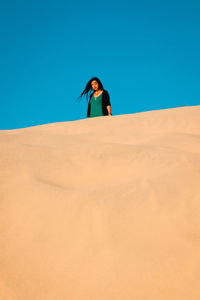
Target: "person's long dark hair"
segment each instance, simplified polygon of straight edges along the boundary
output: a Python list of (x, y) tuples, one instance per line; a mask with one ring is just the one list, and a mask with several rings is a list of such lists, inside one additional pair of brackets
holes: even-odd
[(95, 80), (97, 81), (99, 85), (99, 89), (103, 89), (103, 85), (100, 80), (100, 79), (96, 77), (92, 77), (87, 83), (85, 88), (81, 94), (78, 99), (82, 100), (81, 99), (83, 95), (86, 95), (87, 102), (89, 99), (89, 97), (93, 91), (91, 84), (91, 82)]

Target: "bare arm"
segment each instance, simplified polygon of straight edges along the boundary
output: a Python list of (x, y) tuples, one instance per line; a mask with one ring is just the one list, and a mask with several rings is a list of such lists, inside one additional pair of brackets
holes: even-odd
[(111, 110), (111, 105), (109, 105), (107, 106), (108, 114), (108, 115), (112, 115)]

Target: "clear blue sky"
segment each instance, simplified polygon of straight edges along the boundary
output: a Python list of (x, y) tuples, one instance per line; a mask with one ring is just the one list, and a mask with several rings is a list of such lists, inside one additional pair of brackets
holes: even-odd
[(117, 115), (189, 105), (200, 105), (200, 0), (194, 0), (136, 0), (125, 0), (121, 1), (111, 0), (92, 1), (88, 0), (81, 1), (41, 0), (0, 0), (0, 129), (14, 129), (56, 122), (71, 121), (87, 118), (87, 102), (85, 96), (79, 104), (77, 99), (84, 89), (87, 82), (94, 76), (99, 77), (110, 96), (112, 114)]

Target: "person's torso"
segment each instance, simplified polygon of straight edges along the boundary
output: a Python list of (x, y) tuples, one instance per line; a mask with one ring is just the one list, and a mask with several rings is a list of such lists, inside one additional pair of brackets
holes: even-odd
[(95, 97), (94, 94), (92, 96), (90, 102), (90, 117), (103, 116), (102, 105), (102, 97), (103, 91), (99, 96)]

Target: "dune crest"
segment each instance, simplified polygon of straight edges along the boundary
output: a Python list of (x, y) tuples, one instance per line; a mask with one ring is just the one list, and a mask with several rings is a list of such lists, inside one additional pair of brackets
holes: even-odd
[(91, 300), (200, 300), (199, 280), (200, 272), (200, 106), (189, 106), (124, 115), (86, 119), (69, 122), (60, 122), (19, 129), (0, 131), (0, 300)]

